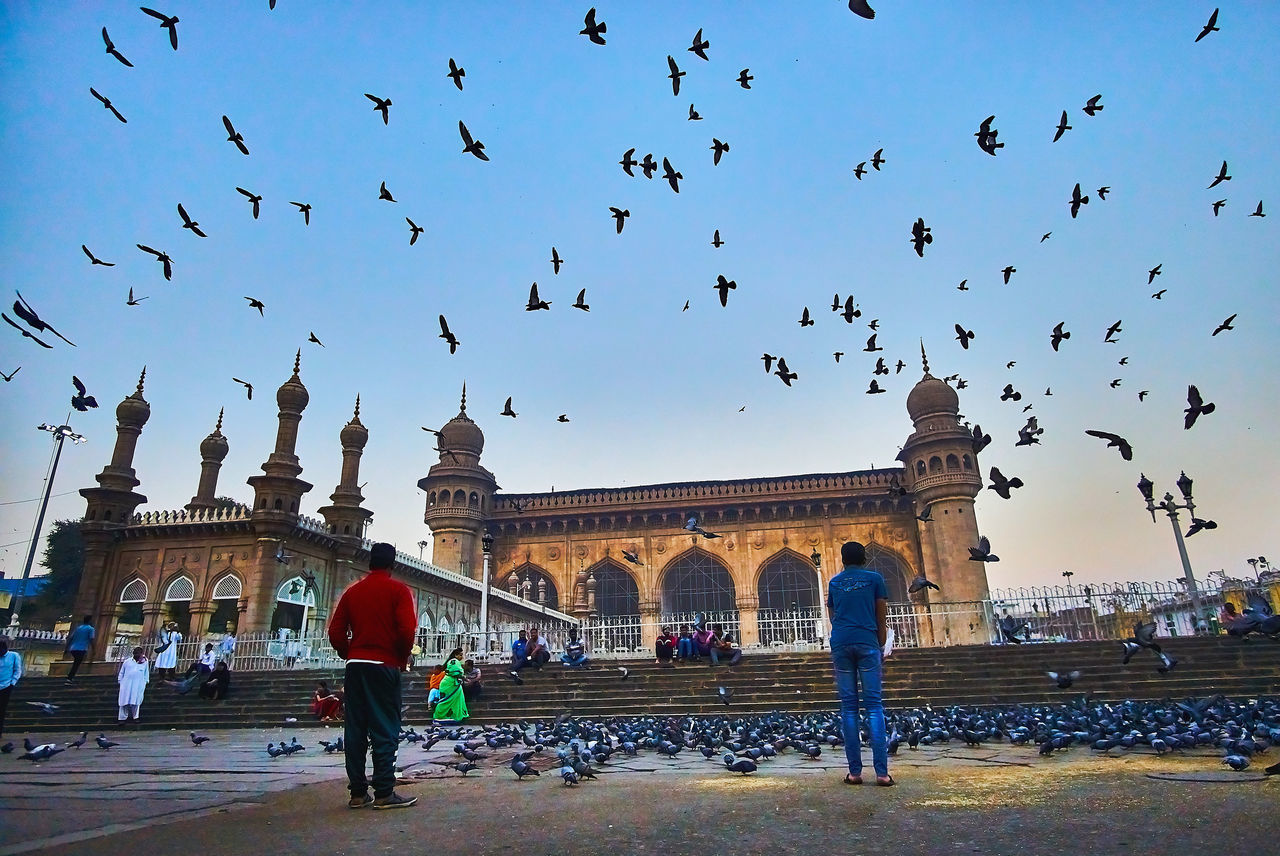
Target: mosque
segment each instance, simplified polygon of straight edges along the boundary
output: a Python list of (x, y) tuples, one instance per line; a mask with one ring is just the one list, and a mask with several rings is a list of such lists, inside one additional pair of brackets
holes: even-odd
[[(894, 468), (521, 494), (499, 493), (495, 475), (481, 465), (484, 432), (466, 413), (465, 389), (459, 411), (438, 433), (439, 459), (417, 483), (426, 494), (425, 522), (432, 532), (432, 563), (400, 553), (392, 573), (413, 588), (423, 631), (474, 644), (481, 632), (481, 600), (487, 600), (489, 627), (573, 622), (635, 628), (688, 621), (697, 612), (734, 627), (745, 646), (768, 645), (780, 639), (779, 627), (804, 615), (815, 620), (789, 640), (820, 636), (824, 581), (839, 570), (839, 545), (853, 538), (868, 545), (869, 563), (887, 579), (894, 627), (906, 645), (956, 644), (988, 641), (987, 582), (983, 563), (970, 561), (967, 548), (978, 542), (973, 500), (983, 486), (969, 432), (958, 422), (958, 393), (929, 372), (924, 372), (905, 402), (913, 427)], [(360, 459), (369, 436), (356, 411), (338, 433), (342, 456), (341, 479), (317, 519), (298, 513), (302, 496), (310, 490), (294, 450), (309, 393), (300, 378), (300, 353), (292, 375), (277, 391), (278, 425), (275, 447), (249, 482), (254, 503), (227, 507), (215, 500), (219, 470), (230, 448), (219, 423), (200, 444), (201, 470), (195, 494), (181, 511), (144, 511), (132, 457), (150, 413), (142, 379), (117, 408), (117, 437), (111, 460), (96, 477), (97, 486), (83, 489), (85, 567), (73, 614), (94, 616), (100, 632), (92, 659), (101, 661), (117, 633), (154, 634), (164, 621), (176, 621), (189, 639), (225, 633), (321, 632), (339, 594), (367, 568), (369, 510), (358, 487)], [(940, 586), (947, 603), (930, 604), (927, 591), (908, 595), (909, 582), (921, 574)]]

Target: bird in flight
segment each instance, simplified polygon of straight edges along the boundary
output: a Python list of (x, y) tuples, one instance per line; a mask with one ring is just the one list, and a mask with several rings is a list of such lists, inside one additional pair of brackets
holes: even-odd
[(1202, 30), (1193, 41), (1198, 42), (1207, 36), (1210, 32), (1220, 31), (1216, 24), (1219, 12), (1219, 8), (1215, 8)]
[(314, 333), (309, 331), (309, 335), (308, 342), (316, 344), (323, 348), (325, 347), (323, 343), (318, 338)]
[(1213, 211), (1215, 217), (1219, 216), (1219, 211), (1227, 202), (1226, 198), (1222, 200), (1219, 200), (1212, 203), (1212, 207)]
[(1004, 386), (1000, 399), (1002, 401), (1006, 401), (1010, 400), (1015, 401), (1020, 401), (1022, 397), (1021, 393), (1017, 392), (1010, 383)]
[(995, 555), (991, 552), (991, 545), (989, 539), (985, 536), (980, 536), (977, 547), (968, 547), (970, 555), (969, 561), (988, 562), (995, 562), (1000, 561), (999, 557)]
[(639, 565), (643, 564), (635, 552), (623, 549), (622, 552), (624, 559), (633, 564)]
[(1263, 211), (1263, 203), (1260, 199), (1254, 212), (1251, 212), (1249, 216), (1256, 217), (1265, 217), (1266, 215)]
[(465, 69), (458, 66), (452, 56), (449, 60), (449, 71), (446, 76), (452, 79), (458, 90), (463, 91), (463, 86), (462, 79), (465, 75)]
[(689, 110), (688, 121), (699, 121), (703, 118), (695, 109), (694, 104), (690, 103)]
[(1169, 289), (1161, 289), (1151, 295), (1151, 298), (1159, 300), (1163, 298), (1163, 296), (1167, 291)]
[(289, 204), (296, 206), (304, 218), (304, 225), (309, 226), (310, 219), (310, 215), (312, 208), (311, 204), (292, 201)]
[(374, 104), (374, 110), (381, 113), (385, 125), (389, 125), (389, 109), (392, 105), (392, 101), (389, 97), (385, 99), (365, 92), (365, 97), (371, 100)]
[(91, 86), (89, 90), (92, 96), (102, 103), (103, 107), (108, 110), (122, 123), (127, 123), (127, 119), (116, 109), (110, 100), (99, 93)]
[(629, 209), (621, 209), (612, 206), (609, 208), (616, 222), (616, 230), (617, 234), (621, 234), (623, 230), (625, 219), (630, 216)]
[(1104, 343), (1115, 343), (1118, 341), (1113, 337), (1122, 330), (1121, 325), (1122, 321), (1119, 320), (1108, 327), (1104, 339)]
[(11, 372), (7, 374), (0, 372), (0, 377), (2, 377), (5, 383), (11, 382), (14, 376), (23, 368), (19, 366)]
[(252, 215), (254, 220), (258, 219), (260, 211), (260, 203), (263, 197), (260, 195), (256, 195), (245, 189), (237, 186), (236, 190), (248, 199), (252, 206)]
[(1090, 116), (1094, 116), (1098, 112), (1104, 109), (1104, 105), (1099, 104), (1102, 95), (1098, 94), (1088, 99), (1086, 106), (1082, 108), (1084, 112)]
[[(719, 291), (719, 296), (722, 307), (727, 306), (727, 295), (730, 290), (736, 290), (737, 286), (735, 281), (726, 279), (722, 274), (718, 276), (716, 285), (712, 287)], [(769, 367), (766, 366), (766, 372)]]
[(234, 143), (243, 155), (249, 155), (249, 151), (244, 141), (242, 134), (235, 129), (232, 123), (226, 115), (222, 115), (222, 120), (228, 133), (227, 141)]
[(1149, 270), (1149, 275), (1148, 284), (1151, 285), (1156, 277), (1162, 274), (1162, 263)]
[(1188, 407), (1184, 410), (1185, 416), (1184, 429), (1190, 429), (1201, 415), (1205, 415), (1215, 412), (1216, 406), (1213, 402), (1205, 403), (1196, 385), (1189, 385), (1187, 396)]
[(503, 411), (499, 415), (514, 418), (519, 415), (512, 409), (512, 397), (509, 396), (506, 400)]
[(1081, 193), (1080, 185), (1077, 181), (1073, 190), (1071, 199), (1069, 203), (1072, 218), (1075, 219), (1081, 206), (1088, 204), (1089, 199), (1088, 195), (1082, 196)]
[(1053, 328), (1051, 334), (1051, 345), (1054, 351), (1057, 352), (1062, 341), (1070, 338), (1070, 332), (1063, 330), (1065, 322), (1058, 322)]
[(264, 316), (264, 312), (265, 306), (263, 302), (255, 298), (247, 296), (243, 298), (249, 302), (250, 308), (256, 309), (260, 312), (260, 316)]
[(1107, 448), (1113, 447), (1118, 449), (1123, 459), (1131, 462), (1133, 451), (1131, 444), (1124, 438), (1116, 434), (1092, 429), (1087, 429), (1085, 432), (1087, 435), (1107, 440)]
[(1211, 335), (1215, 336), (1222, 332), (1236, 329), (1231, 325), (1238, 313), (1234, 313), (1223, 321), (1216, 327)]
[(700, 28), (693, 38), (691, 47), (686, 49), (705, 61), (709, 60), (705, 52), (710, 46), (709, 41), (704, 40), (702, 35), (703, 30)]
[(801, 318), (798, 322), (802, 328), (814, 325), (815, 322), (811, 319), (809, 310), (806, 305), (803, 309)]
[(678, 181), (684, 178), (682, 173), (675, 171), (668, 159), (664, 156), (663, 163), (664, 173), (663, 177), (668, 181), (674, 192), (679, 193)]
[(883, 148), (881, 148), (876, 150), (871, 159), (872, 168), (880, 172), (880, 166), (888, 161), (882, 157)]
[[(957, 290), (964, 291), (969, 290), (967, 286), (967, 279), (965, 279), (957, 286)], [(1008, 279), (1006, 274), (1006, 284)]]
[(585, 287), (579, 291), (579, 292), (575, 301), (572, 306), (583, 311), (590, 311), (590, 306), (585, 301)]
[(992, 467), (989, 474), (992, 484), (987, 487), (994, 491), (1000, 496), (1005, 499), (1011, 499), (1010, 490), (1020, 488), (1025, 485), (1019, 477), (1007, 478), (1002, 474), (998, 468)]
[(646, 178), (651, 180), (656, 172), (658, 168), (657, 162), (653, 160), (652, 153), (647, 153), (641, 164), (642, 171), (644, 172)]
[(82, 244), (82, 250), (89, 259), (93, 265), (111, 266), (115, 266), (115, 263), (108, 262), (98, 259), (87, 247), (87, 245)]
[(473, 140), (472, 136), (463, 122), (459, 120), (459, 131), (464, 144), (463, 152), (472, 154), (477, 158), (484, 161), (490, 161), (489, 157), (484, 152), (484, 144), (477, 140)]
[(777, 370), (773, 373), (782, 379), (784, 384), (789, 387), (791, 386), (791, 381), (798, 378), (798, 374), (788, 369), (784, 358), (779, 357), (777, 360)]
[(711, 243), (713, 247), (717, 248), (721, 247), (724, 243), (721, 239), (719, 230), (715, 229), (713, 236), (713, 240)]
[(923, 257), (923, 252), (925, 245), (931, 244), (933, 240), (930, 227), (925, 226), (922, 218), (917, 218), (912, 228), (912, 237), (911, 242), (919, 257)]
[(1055, 135), (1052, 142), (1057, 142), (1067, 130), (1071, 130), (1072, 126), (1068, 122), (1068, 112), (1063, 109), (1059, 122), (1057, 126)]
[(204, 239), (208, 235), (199, 228), (199, 223), (190, 218), (183, 205), (180, 202), (177, 206), (177, 210), (183, 222), (182, 228), (190, 230), (196, 235)]
[(680, 70), (673, 56), (668, 55), (667, 59), (670, 71), (669, 78), (672, 82), (673, 95), (678, 97), (681, 83), (680, 77), (685, 76), (686, 72)]
[(598, 45), (606, 45), (606, 40), (600, 35), (607, 31), (607, 25), (603, 22), (596, 23), (596, 10), (593, 6), (586, 14), (584, 18), (585, 27), (579, 34), (588, 36), (589, 40)]
[(878, 334), (874, 332), (868, 339), (863, 350), (869, 353), (883, 351), (883, 348), (877, 345), (876, 341)]
[[(908, 590), (908, 594), (914, 594), (923, 590), (928, 589), (940, 590), (940, 587), (927, 579), (924, 573), (920, 573), (909, 585)], [(927, 515), (928, 509), (926, 508), (926, 522), (933, 519)]]
[(176, 30), (176, 26), (179, 22), (179, 18), (175, 16), (168, 16), (155, 10), (140, 6), (140, 10), (150, 16), (159, 20), (161, 27), (168, 30), (169, 40), (174, 51), (178, 50), (178, 39)]
[(438, 337), (448, 341), (451, 355), (455, 353), (460, 343), (454, 334), (450, 331), (445, 318), (442, 313), (439, 317), (439, 322), (442, 332)]
[(1048, 232), (1043, 234), (1040, 240), (1041, 244), (1044, 242), (1051, 236), (1052, 232)]
[(384, 180), (380, 184), (379, 199), (395, 203), (396, 201), (392, 195), (388, 190)]
[(618, 162), (622, 167), (627, 176), (635, 177), (632, 168), (640, 164), (632, 157), (636, 149), (632, 147), (625, 152), (622, 160)]
[(719, 164), (722, 155), (730, 150), (730, 146), (713, 137), (713, 145), (710, 147), (713, 152), (713, 166)]
[(71, 399), (71, 404), (74, 409), (81, 412), (86, 412), (92, 408), (97, 408), (98, 404), (95, 397), (87, 394), (86, 386), (80, 381), (78, 377), (73, 376), (72, 381), (77, 393)]
[(1224, 160), (1217, 175), (1207, 189), (1211, 189), (1224, 181), (1229, 181), (1232, 177), (1227, 174), (1228, 165), (1226, 161)]
[(18, 298), (14, 303), (12, 309), (19, 319), (38, 332), (49, 332), (61, 339), (68, 344), (75, 347), (74, 343), (61, 334), (51, 325), (39, 316), (19, 292), (14, 291)]
[(148, 299), (148, 296), (146, 296), (135, 298), (132, 287), (130, 287), (126, 305), (131, 306), (135, 306), (139, 305), (141, 300)]
[(167, 253), (162, 252), (141, 244), (135, 244), (139, 249), (155, 256), (157, 261), (161, 262), (163, 266), (163, 273), (166, 280), (171, 280), (172, 274), (172, 260)]
[(1019, 437), (1014, 446), (1027, 446), (1041, 443), (1039, 436), (1044, 433), (1044, 429), (1038, 426), (1038, 418), (1032, 415), (1018, 432)]
[(868, 20), (874, 19), (875, 13), (865, 0), (849, 0), (848, 4), (850, 11)]
[(1016, 268), (1012, 266), (1006, 266), (1002, 271), (1004, 284), (1008, 285), (1012, 274), (1016, 272)]
[(552, 247), (552, 257), (550, 261), (553, 266), (553, 270), (554, 274), (558, 275), (561, 266), (564, 260), (559, 255), (555, 246)]
[(247, 400), (252, 400), (253, 389), (253, 385), (246, 381), (233, 377), (232, 380), (242, 385), (246, 388), (247, 396)]
[(1105, 201), (1107, 193), (1111, 191), (1109, 186), (1102, 186), (1096, 191), (1098, 196), (1100, 200)]
[(992, 442), (991, 436), (983, 432), (980, 425), (975, 424), (972, 430), (971, 445), (974, 454), (977, 455)]
[(525, 306), (526, 311), (549, 310), (551, 302), (540, 299), (538, 293), (537, 284), (535, 281), (531, 286), (527, 305)]
[(773, 362), (777, 358), (771, 355), (764, 353), (760, 359), (765, 363), (765, 369), (766, 373), (771, 373)]
[(887, 392), (887, 390), (879, 386), (877, 380), (873, 378), (869, 383), (869, 387), (865, 392), (865, 394), (879, 394)]
[(866, 172), (865, 166), (867, 161), (862, 161), (857, 164), (854, 170), (855, 178), (861, 182), (863, 176)]
[(117, 49), (110, 38), (104, 25), (101, 32), (102, 38), (106, 48), (106, 53), (114, 57), (125, 66), (133, 68), (133, 64), (122, 55)]
[(749, 74), (749, 68), (745, 68), (740, 71), (737, 81), (742, 89), (751, 89), (750, 82), (754, 77)]
[(996, 156), (998, 149), (1004, 147), (1004, 144), (997, 142), (998, 131), (991, 128), (991, 124), (994, 120), (995, 116), (991, 115), (982, 122), (979, 131), (974, 135), (977, 139), (977, 143), (982, 150), (992, 156)]
[(956, 338), (960, 343), (963, 349), (967, 350), (970, 342), (975, 336), (974, 331), (966, 330), (959, 324), (957, 323), (953, 326), (957, 333)]
[(406, 217), (406, 221), (411, 229), (410, 247), (415, 244), (420, 234), (424, 232), (424, 228), (419, 226), (415, 223), (410, 218)]
[(24, 328), (15, 322), (4, 313), (0, 312), (0, 316), (5, 322), (19, 331), (25, 338), (29, 338), (38, 345), (47, 349), (52, 349), (52, 346), (32, 334)]
[(833, 356), (836, 363), (839, 363), (841, 358), (845, 353), (841, 351), (837, 351), (833, 352)]
[[(862, 317), (861, 310), (857, 308), (852, 295), (848, 295), (845, 302), (841, 315), (847, 323), (852, 324), (853, 319)], [(872, 327), (873, 330), (877, 328)]]
[(571, 421), (567, 416), (568, 415), (563, 413), (557, 416), (556, 422), (561, 423), (567, 423)]

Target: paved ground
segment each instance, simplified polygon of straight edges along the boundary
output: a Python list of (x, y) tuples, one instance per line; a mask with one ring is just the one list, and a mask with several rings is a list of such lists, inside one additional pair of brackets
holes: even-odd
[[(466, 777), (432, 762), (453, 760), (450, 743), (425, 752), (405, 744), (398, 761), (420, 779), (398, 789), (422, 798), (414, 808), (389, 812), (347, 810), (342, 757), (323, 754), (316, 741), (335, 738), (340, 729), (291, 728), (211, 732), (212, 742), (196, 749), (184, 733), (147, 731), (111, 733), (123, 745), (105, 752), (88, 743), (35, 766), (12, 755), (0, 759), (0, 856), (17, 853), (118, 854), (122, 852), (228, 854), (367, 854), (382, 852), (557, 854), (722, 852), (727, 854), (860, 852), (909, 853), (1123, 853), (1144, 850), (1258, 854), (1273, 841), (1280, 780), (1228, 771), (1213, 753), (1101, 757), (1079, 748), (1045, 759), (1032, 748), (1002, 745), (975, 750), (959, 745), (902, 750), (893, 762), (897, 788), (844, 787), (842, 749), (811, 762), (790, 752), (746, 778), (688, 751), (671, 761), (649, 753), (608, 763), (597, 781), (566, 789), (554, 773), (519, 783), (506, 767), (507, 749)], [(289, 758), (268, 759), (264, 745), (296, 735), (309, 750)], [(45, 734), (43, 741), (69, 740), (75, 735)]]

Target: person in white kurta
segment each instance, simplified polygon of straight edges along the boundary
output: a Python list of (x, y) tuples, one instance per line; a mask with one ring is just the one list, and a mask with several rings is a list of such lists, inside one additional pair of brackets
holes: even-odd
[(174, 678), (173, 672), (176, 668), (177, 662), (178, 646), (182, 639), (182, 634), (178, 632), (176, 623), (170, 621), (161, 632), (159, 636), (159, 644), (164, 645), (167, 641), (171, 644), (156, 656), (155, 666), (158, 671), (169, 671), (168, 678)]
[(132, 657), (123, 661), (118, 674), (119, 691), (118, 700), (119, 711), (118, 718), (121, 722), (129, 718), (137, 720), (147, 684), (149, 680), (150, 664), (144, 656), (143, 649), (139, 647), (134, 649)]

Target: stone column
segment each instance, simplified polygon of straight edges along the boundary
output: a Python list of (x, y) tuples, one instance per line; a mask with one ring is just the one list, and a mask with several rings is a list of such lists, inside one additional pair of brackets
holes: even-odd
[(210, 620), (216, 608), (212, 602), (205, 600), (194, 602), (189, 606), (190, 620), (187, 630), (184, 634), (184, 639), (193, 640), (203, 638), (207, 633)]
[(639, 603), (640, 616), (642, 627), (642, 634), (648, 634), (651, 628), (654, 632), (653, 635), (655, 639), (660, 619), (660, 603), (656, 600), (642, 600)]
[(759, 645), (758, 610), (759, 600), (755, 594), (745, 595), (739, 593), (736, 604), (739, 615), (739, 643), (744, 649), (749, 645)]
[(159, 632), (165, 607), (162, 601), (152, 600), (143, 605), (142, 638), (156, 635)]

